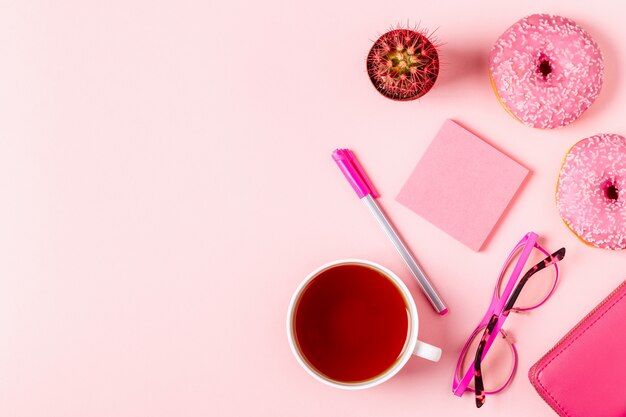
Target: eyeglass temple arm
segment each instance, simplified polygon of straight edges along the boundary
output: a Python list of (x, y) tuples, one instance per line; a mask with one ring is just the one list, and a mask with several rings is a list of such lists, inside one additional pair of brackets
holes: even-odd
[(483, 384), (481, 365), (483, 354), (487, 341), (492, 333), (498, 321), (498, 315), (494, 314), (491, 318), (484, 332), (476, 352), (474, 363), (474, 373), (475, 395), (477, 408), (479, 408), (485, 403), (484, 382)]
[(503, 313), (508, 314), (511, 309), (512, 309), (524, 286), (531, 276), (543, 269), (562, 260), (564, 258), (566, 250), (565, 248), (562, 248), (557, 251), (540, 262), (527, 271), (518, 284), (515, 288), (513, 293), (510, 297), (504, 309)]

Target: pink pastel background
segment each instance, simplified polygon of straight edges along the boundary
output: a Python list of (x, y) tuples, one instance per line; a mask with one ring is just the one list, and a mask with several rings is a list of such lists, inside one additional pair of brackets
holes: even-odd
[[(626, 29), (622, 10), (614, 2), (478, 1), (469, 2), (279, 1), (3, 1), (0, 11), (0, 138), (0, 397), (1, 416), (459, 416), (550, 416), (553, 412), (535, 393), (526, 376), (527, 369), (591, 308), (626, 277), (626, 254), (587, 248), (562, 224), (554, 205), (555, 182), (562, 156), (576, 141), (601, 131), (626, 134), (624, 69)], [(346, 392), (326, 387), (305, 374), (290, 353), (285, 332), (286, 311), (292, 291), (309, 271), (327, 261), (348, 257), (366, 258), (389, 267), (403, 278), (415, 296), (421, 319), (420, 337), (445, 349), (439, 364), (413, 359), (395, 378), (367, 392)], [(533, 130), (516, 122), (500, 107), (488, 83), (486, 59), (490, 46), (509, 25), (526, 14), (543, 11), (562, 14), (578, 21), (599, 43), (606, 56), (606, 84), (597, 102), (574, 124), (556, 131)], [(396, 202), (395, 196), (445, 118), (454, 119), (533, 171), (481, 252), (473, 252)], [(553, 298), (537, 312), (511, 317), (506, 326), (516, 338), (520, 357), (519, 372), (510, 388), (477, 411), (470, 395), (459, 399), (451, 395), (451, 377), (460, 347), (486, 308), (501, 262), (513, 244), (529, 229), (540, 233), (547, 248), (568, 247), (561, 283)], [(438, 31), (446, 64), (434, 89), (419, 102), (399, 103), (383, 98), (371, 86), (363, 64), (372, 39), (396, 22), (408, 20)], [(426, 303), (399, 257), (333, 164), (329, 154), (337, 146), (354, 148), (382, 194), (381, 202), (449, 304), (450, 315), (438, 318)]]

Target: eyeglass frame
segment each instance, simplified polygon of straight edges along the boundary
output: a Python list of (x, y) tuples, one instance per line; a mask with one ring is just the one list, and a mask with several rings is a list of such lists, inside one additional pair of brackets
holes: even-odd
[[(536, 248), (549, 257), (550, 253), (537, 243), (538, 235), (533, 232), (529, 232), (518, 242), (508, 256), (504, 263), (489, 306), (486, 313), (469, 338), (461, 351), (455, 370), (452, 388), (454, 395), (460, 397), (467, 391), (474, 391), (469, 385), (474, 377), (475, 367), (475, 360), (473, 360), (466, 373), (460, 381), (459, 374), (463, 360), (466, 356), (470, 345), (479, 332), (484, 331), (493, 319), (493, 315), (497, 316), (497, 320), (484, 346), (482, 361), (496, 338), (501, 335), (506, 339), (508, 335), (501, 329), (509, 313), (504, 314), (510, 297), (518, 282), (520, 275), (534, 248)], [(554, 283), (548, 294), (537, 304), (531, 307), (524, 308), (512, 307), (513, 311), (525, 311), (537, 308), (543, 304), (551, 297), (557, 286), (559, 275), (558, 266), (554, 262), (555, 274)], [(513, 342), (507, 339), (513, 351), (514, 363), (512, 371), (507, 381), (498, 389), (494, 391), (484, 391), (485, 394), (493, 394), (501, 392), (510, 384), (516, 371), (518, 362), (517, 351)], [(499, 290), (506, 270), (511, 260), (523, 246), (522, 251), (505, 288), (501, 296)]]

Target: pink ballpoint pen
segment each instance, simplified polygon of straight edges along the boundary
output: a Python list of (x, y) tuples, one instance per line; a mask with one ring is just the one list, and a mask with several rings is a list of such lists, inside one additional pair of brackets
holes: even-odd
[(447, 313), (447, 308), (443, 301), (418, 264), (388, 219), (375, 199), (379, 197), (364, 171), (352, 153), (349, 149), (336, 149), (332, 155), (333, 158), (359, 198), (363, 201), (393, 244), (396, 249), (408, 267), (426, 296), (437, 313), (443, 315)]

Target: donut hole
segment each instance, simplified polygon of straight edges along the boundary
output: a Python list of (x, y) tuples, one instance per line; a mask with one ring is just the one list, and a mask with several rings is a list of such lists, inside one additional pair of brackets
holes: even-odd
[(618, 188), (613, 184), (611, 184), (606, 187), (605, 192), (606, 197), (611, 200), (617, 200), (619, 196), (619, 192)]
[(603, 181), (601, 185), (601, 189), (605, 198), (610, 201), (614, 202), (619, 199), (620, 190), (617, 184), (616, 178), (608, 178)]
[(538, 66), (538, 70), (541, 75), (545, 78), (547, 78), (550, 73), (552, 72), (552, 68), (550, 63), (548, 59), (544, 57), (545, 58), (541, 58)]

